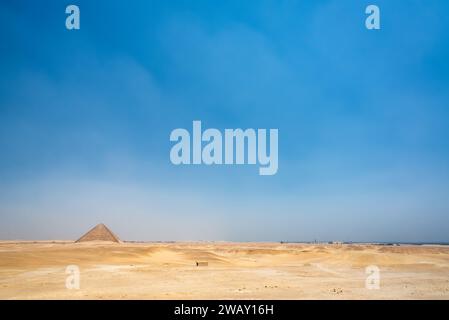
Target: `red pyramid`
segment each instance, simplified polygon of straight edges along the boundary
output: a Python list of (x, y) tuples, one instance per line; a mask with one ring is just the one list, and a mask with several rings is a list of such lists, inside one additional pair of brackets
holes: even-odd
[(108, 241), (120, 243), (121, 241), (112, 231), (103, 224), (102, 223), (97, 225), (77, 240), (75, 242), (99, 241)]

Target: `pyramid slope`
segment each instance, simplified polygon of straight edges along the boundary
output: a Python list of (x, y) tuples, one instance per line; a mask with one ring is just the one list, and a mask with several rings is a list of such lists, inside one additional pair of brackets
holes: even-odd
[(120, 243), (121, 241), (112, 231), (103, 224), (102, 223), (97, 225), (77, 240), (75, 242), (99, 241), (109, 241), (116, 242)]

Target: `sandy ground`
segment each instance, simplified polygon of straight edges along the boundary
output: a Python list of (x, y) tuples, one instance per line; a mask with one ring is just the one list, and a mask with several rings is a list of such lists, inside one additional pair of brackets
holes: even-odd
[[(0, 299), (308, 299), (449, 299), (449, 246), (404, 246), (279, 244), (275, 243), (226, 243), (214, 242), (192, 243), (128, 243), (120, 244), (98, 243), (39, 242), (35, 243), (18, 242), (14, 243), (0, 242)], [(375, 265), (380, 269), (380, 289), (366, 289), (366, 266)], [(80, 289), (66, 289), (67, 265), (78, 265), (80, 272)], [(196, 261), (208, 262), (207, 266), (196, 266)]]

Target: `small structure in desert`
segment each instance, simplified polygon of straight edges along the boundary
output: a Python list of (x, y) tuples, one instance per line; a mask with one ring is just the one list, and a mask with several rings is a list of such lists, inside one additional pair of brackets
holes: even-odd
[(80, 242), (97, 241), (107, 241), (112, 242), (121, 243), (121, 240), (107, 227), (102, 223), (100, 223), (94, 227), (81, 237), (77, 240), (74, 242), (78, 243)]
[(331, 244), (338, 246), (342, 246), (343, 244), (343, 242), (341, 241), (332, 241), (328, 243)]

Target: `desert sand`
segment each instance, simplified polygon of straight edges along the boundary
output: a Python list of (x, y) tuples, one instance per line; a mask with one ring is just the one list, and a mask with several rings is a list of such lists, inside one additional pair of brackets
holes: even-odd
[[(95, 242), (77, 243), (61, 242), (0, 242), (0, 299), (449, 299), (449, 246), (413, 246), (409, 245), (391, 246), (354, 244), (347, 245), (317, 244), (243, 243), (209, 242), (187, 243), (111, 243)], [(366, 275), (365, 267), (376, 264), (380, 271), (380, 288), (368, 290), (365, 286)], [(78, 265), (80, 272), (80, 289), (66, 289), (67, 265)], [(207, 262), (207, 266), (196, 266), (197, 262)]]

